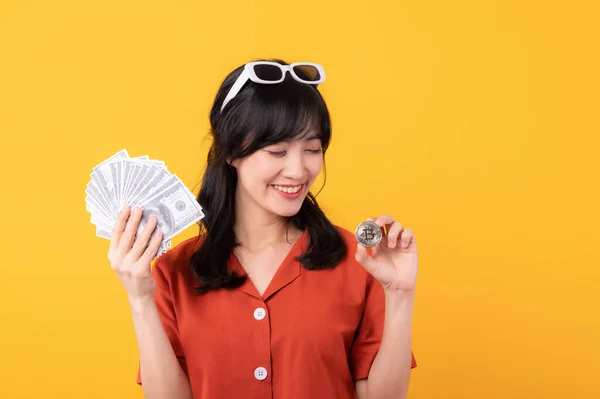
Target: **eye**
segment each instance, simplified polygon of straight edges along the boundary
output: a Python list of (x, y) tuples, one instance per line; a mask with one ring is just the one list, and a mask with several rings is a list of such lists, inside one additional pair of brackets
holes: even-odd
[(318, 154), (322, 153), (322, 149), (320, 148), (318, 149), (307, 149), (306, 151), (313, 154)]
[(280, 157), (284, 156), (286, 153), (286, 151), (271, 151), (267, 150), (267, 154), (268, 153), (273, 156)]

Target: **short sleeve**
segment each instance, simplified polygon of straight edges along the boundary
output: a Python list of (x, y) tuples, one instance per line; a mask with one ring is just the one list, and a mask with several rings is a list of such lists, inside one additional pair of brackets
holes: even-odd
[[(161, 257), (156, 260), (152, 269), (152, 274), (155, 280), (156, 286), (156, 294), (155, 299), (159, 315), (166, 333), (181, 367), (187, 376), (187, 367), (180, 339), (173, 299), (172, 288), (170, 282), (163, 269), (164, 266), (162, 261), (166, 257)], [(141, 385), (141, 373), (138, 365), (137, 383)]]
[[(374, 279), (373, 275), (367, 274), (367, 278), (365, 302), (362, 318), (355, 336), (350, 352), (349, 360), (351, 373), (354, 381), (367, 378), (372, 364), (378, 352), (382, 338), (384, 322), (385, 308), (385, 298), (383, 290), (380, 283)], [(415, 356), (411, 350), (411, 368), (417, 367)]]

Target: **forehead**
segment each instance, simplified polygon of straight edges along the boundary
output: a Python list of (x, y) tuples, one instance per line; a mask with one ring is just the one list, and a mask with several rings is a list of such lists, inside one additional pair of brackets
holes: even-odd
[(317, 139), (320, 140), (321, 136), (319, 130), (312, 126), (311, 126), (296, 136), (288, 139), (284, 141), (290, 142), (288, 141), (308, 141)]

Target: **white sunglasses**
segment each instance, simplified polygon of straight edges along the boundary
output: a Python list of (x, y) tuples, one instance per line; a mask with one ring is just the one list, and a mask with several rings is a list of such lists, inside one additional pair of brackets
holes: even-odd
[(269, 84), (274, 84), (281, 83), (285, 78), (286, 72), (290, 72), (291, 76), (296, 80), (303, 83), (317, 85), (325, 81), (325, 73), (323, 67), (319, 64), (307, 62), (299, 62), (288, 65), (283, 65), (278, 63), (266, 61), (256, 61), (245, 64), (244, 68), (240, 75), (230, 90), (222, 104), (221, 111), (222, 112), (227, 103), (237, 95), (248, 79), (256, 83)]

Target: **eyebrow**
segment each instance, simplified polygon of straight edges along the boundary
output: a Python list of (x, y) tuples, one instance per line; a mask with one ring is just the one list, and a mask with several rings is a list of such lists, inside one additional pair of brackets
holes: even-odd
[[(312, 134), (301, 138), (300, 139), (304, 141), (319, 140), (321, 140), (321, 137), (317, 134)], [(282, 141), (287, 142), (289, 143), (297, 139), (294, 138), (289, 138)]]
[(304, 138), (304, 141), (308, 141), (318, 139), (320, 140), (320, 138), (317, 134), (313, 134), (309, 136)]

